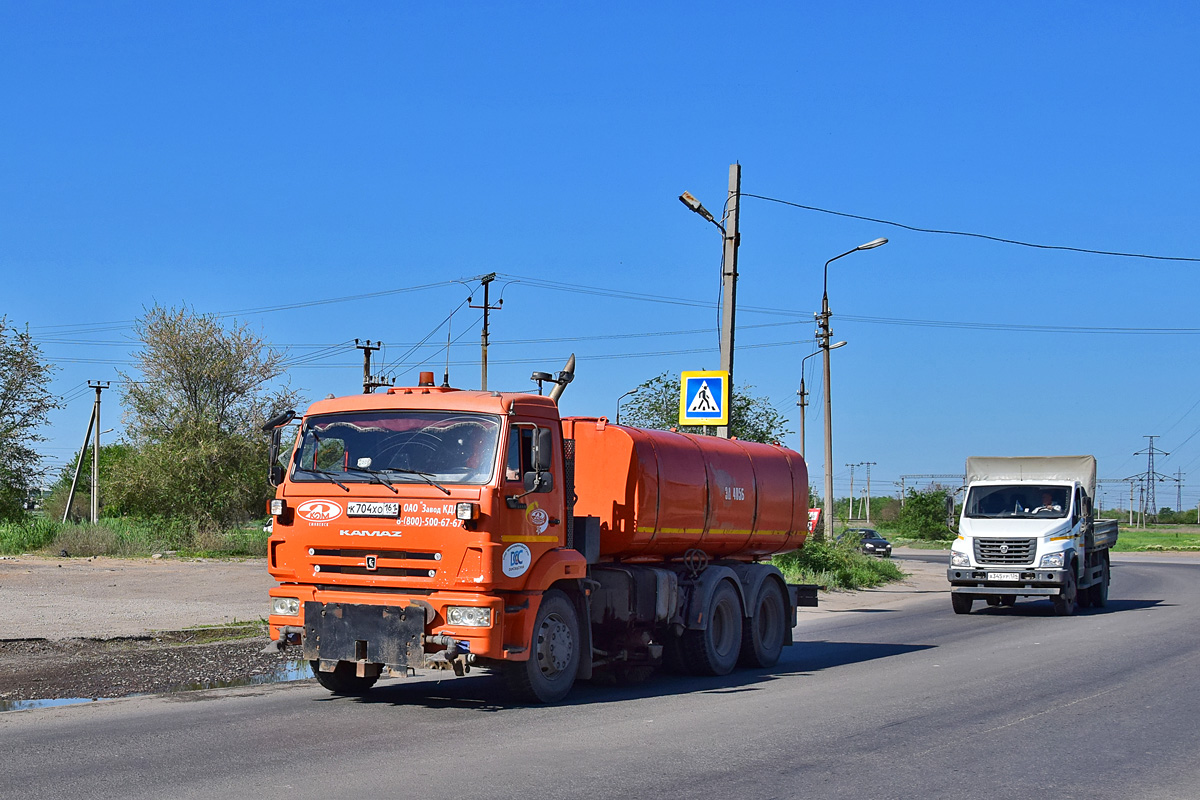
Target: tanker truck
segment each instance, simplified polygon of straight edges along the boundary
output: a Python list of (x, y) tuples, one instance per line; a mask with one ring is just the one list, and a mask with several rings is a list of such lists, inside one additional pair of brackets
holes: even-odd
[(801, 547), (807, 535), (808, 474), (802, 457), (785, 447), (610, 424), (605, 417), (560, 417), (556, 400), (572, 375), (564, 370), (548, 394), (467, 391), (433, 385), (432, 373), (422, 373), (417, 386), (316, 401), (300, 419), (295, 442), (281, 457), (281, 431), (297, 418), (292, 411), (270, 421), (273, 498), (267, 567), (279, 585), (270, 590), (269, 632), (275, 648), (299, 647), (320, 684), (335, 694), (364, 694), (384, 675), (404, 676), (432, 668), (464, 675), (474, 666), (501, 671), (510, 690), (523, 702), (544, 703), (562, 700), (576, 681), (607, 673), (621, 681), (641, 680), (662, 664), (699, 674), (725, 675), (738, 666), (771, 667), (790, 643), (798, 606), (816, 606), (816, 587), (787, 584), (769, 557)]
[(984, 599), (990, 606), (1013, 605), (1018, 597), (1049, 598), (1056, 615), (1072, 615), (1077, 607), (1106, 606), (1110, 574), (1109, 551), (1117, 541), (1117, 520), (1094, 519), (1093, 505), (1096, 488), (1096, 460), (1092, 455), (1040, 457), (969, 457), (966, 462), (967, 492), (963, 505), (958, 536), (952, 546), (948, 570), (953, 610), (960, 615), (970, 613), (974, 599)]

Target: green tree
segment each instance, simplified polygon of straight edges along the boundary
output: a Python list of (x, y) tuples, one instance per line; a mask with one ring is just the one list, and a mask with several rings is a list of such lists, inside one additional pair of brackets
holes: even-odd
[[(680, 376), (670, 373), (663, 373), (642, 383), (621, 412), (622, 423), (633, 426), (664, 430), (678, 428)], [(751, 395), (752, 385), (745, 384), (739, 388), (734, 388), (730, 404), (730, 435), (743, 440), (776, 444), (793, 432), (786, 427), (786, 418), (772, 406), (768, 398)], [(693, 433), (707, 432), (705, 427), (690, 427), (683, 429)]]
[(37, 345), (27, 330), (22, 331), (12, 328), (5, 317), (0, 317), (0, 519), (15, 519), (24, 514), (23, 503), (40, 474), (40, 457), (34, 446), (46, 439), (38, 432), (47, 423), (49, 412), (60, 407), (58, 400), (48, 389), (53, 366), (44, 361)]
[(941, 540), (953, 538), (954, 534), (947, 525), (947, 511), (948, 491), (942, 488), (935, 487), (922, 491), (909, 489), (903, 507), (899, 509), (893, 522), (889, 523), (887, 527), (902, 536), (918, 539)]
[[(121, 462), (136, 458), (137, 454), (133, 447), (126, 443), (102, 444), (99, 455), (101, 486), (101, 513), (122, 514), (125, 510), (114, 505), (109, 496), (107, 481)], [(63, 467), (44, 502), (43, 509), (50, 519), (62, 520), (80, 453), (76, 451), (67, 464)], [(90, 448), (82, 463), (69, 519), (81, 520), (89, 515), (92, 463)]]
[(177, 516), (191, 519), (206, 528), (221, 528), (261, 514), (271, 488), (266, 480), (267, 443), (259, 428), (267, 418), (296, 404), (297, 394), (277, 381), (283, 373), (283, 354), (270, 347), (245, 324), (224, 324), (217, 316), (154, 306), (134, 326), (143, 348), (133, 354), (138, 375), (122, 373), (126, 431), (137, 456), (117, 462), (108, 481), (108, 501), (125, 512), (142, 516)]

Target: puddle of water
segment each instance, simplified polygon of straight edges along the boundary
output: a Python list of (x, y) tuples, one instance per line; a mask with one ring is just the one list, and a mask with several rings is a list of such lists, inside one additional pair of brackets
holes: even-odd
[[(312, 677), (308, 662), (301, 660), (293, 660), (282, 664), (269, 672), (229, 681), (206, 681), (177, 685), (166, 690), (161, 694), (171, 694), (209, 689), (262, 685), (289, 682), (307, 679)], [(33, 700), (0, 700), (0, 713), (82, 704), (117, 698), (105, 697), (103, 698), (68, 698)], [(140, 696), (135, 694), (123, 696)]]

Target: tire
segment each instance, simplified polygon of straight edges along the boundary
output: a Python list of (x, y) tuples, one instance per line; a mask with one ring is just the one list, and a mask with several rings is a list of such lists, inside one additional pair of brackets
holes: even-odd
[(989, 595), (985, 596), (986, 604), (990, 607), (999, 607), (1002, 603), (1001, 596), (995, 595)]
[(558, 590), (550, 590), (544, 594), (535, 619), (529, 660), (505, 664), (505, 677), (509, 690), (519, 701), (527, 703), (553, 703), (562, 700), (570, 691), (577, 677), (581, 656), (580, 646), (582, 642), (576, 608), (567, 596)]
[(334, 694), (349, 696), (360, 696), (366, 694), (377, 682), (378, 676), (360, 678), (356, 674), (356, 667), (353, 662), (345, 661), (339, 661), (334, 671), (330, 672), (324, 672), (319, 670), (319, 661), (315, 660), (309, 662), (311, 671), (319, 684)]
[(1103, 568), (1101, 580), (1089, 588), (1091, 605), (1095, 608), (1102, 608), (1106, 607), (1108, 598), (1110, 577), (1110, 568), (1107, 553), (1105, 553), (1103, 559)]
[(749, 624), (744, 624), (741, 639), (739, 662), (741, 666), (768, 668), (774, 666), (780, 658), (787, 632), (787, 608), (783, 592), (778, 582), (768, 577), (761, 585), (756, 599), (752, 606)]
[(957, 614), (970, 614), (974, 599), (971, 595), (963, 593), (952, 593), (951, 598), (953, 610)]
[(737, 664), (741, 649), (743, 615), (737, 592), (728, 581), (721, 581), (710, 597), (706, 611), (707, 627), (703, 630), (689, 630), (684, 633), (682, 640), (684, 660), (690, 671), (699, 675), (722, 676), (730, 673)]
[(1000, 605), (1007, 607), (1014, 607), (1017, 599), (1016, 595), (1005, 595), (1001, 596)]
[(1070, 616), (1075, 614), (1078, 597), (1077, 580), (1073, 567), (1068, 573), (1067, 580), (1061, 595), (1051, 597), (1055, 616)]

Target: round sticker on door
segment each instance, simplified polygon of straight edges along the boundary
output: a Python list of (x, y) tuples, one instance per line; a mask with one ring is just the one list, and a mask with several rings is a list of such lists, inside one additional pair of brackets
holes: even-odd
[(511, 545), (502, 552), (502, 571), (508, 577), (513, 578), (521, 576), (528, 570), (531, 560), (531, 552), (528, 546), (522, 543)]
[(532, 525), (537, 534), (541, 534), (546, 530), (549, 520), (549, 515), (545, 510), (538, 507), (536, 503), (532, 503), (527, 513), (527, 518)]

